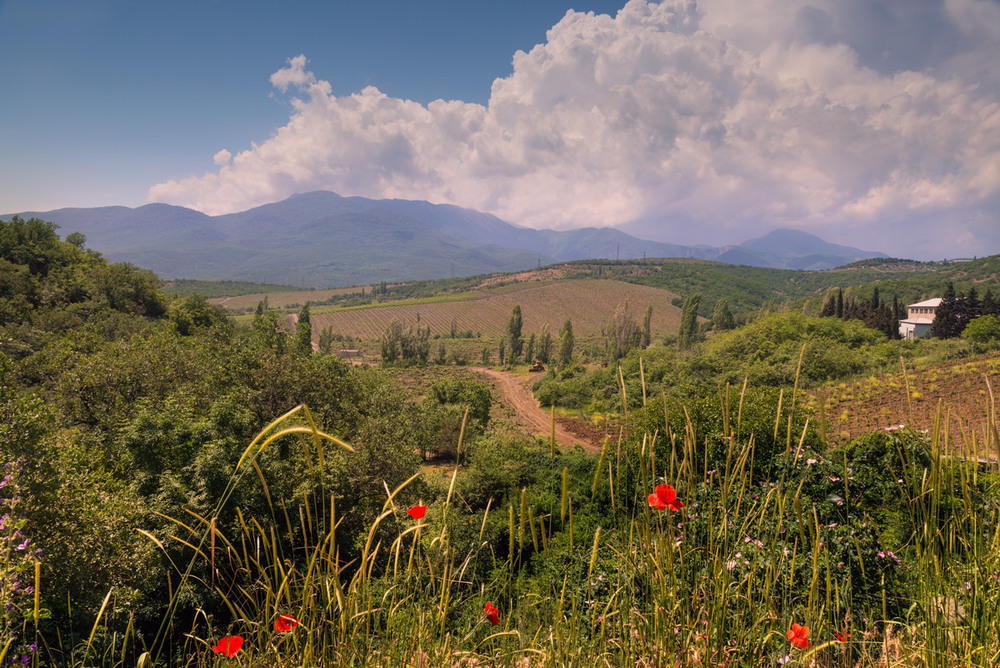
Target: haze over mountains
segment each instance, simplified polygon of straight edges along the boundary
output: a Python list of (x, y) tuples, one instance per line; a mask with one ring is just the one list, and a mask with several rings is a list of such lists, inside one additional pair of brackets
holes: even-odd
[(565, 231), (537, 230), (512, 225), (492, 215), (450, 205), (408, 200), (374, 200), (358, 197), (343, 197), (329, 191), (315, 191), (233, 214), (210, 216), (188, 208), (155, 203), (133, 209), (126, 207), (68, 208), (45, 212), (20, 212), (21, 218), (35, 217), (58, 224), (62, 236), (78, 231), (87, 237), (87, 245), (114, 261), (126, 261), (152, 270), (161, 277), (250, 281), (328, 287), (522, 270), (559, 261), (586, 259), (633, 259), (645, 257), (689, 257), (762, 267), (797, 269), (827, 269), (858, 260), (888, 256), (827, 242), (807, 233), (783, 228), (735, 246), (693, 247), (640, 239), (612, 228), (585, 228)]

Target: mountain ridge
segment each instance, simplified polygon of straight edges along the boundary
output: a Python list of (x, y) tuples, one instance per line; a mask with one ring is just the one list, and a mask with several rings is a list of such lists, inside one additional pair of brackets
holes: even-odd
[(585, 259), (630, 259), (662, 257), (687, 257), (769, 268), (826, 269), (863, 259), (888, 257), (881, 253), (832, 244), (801, 230), (779, 229), (741, 244), (716, 247), (681, 245), (641, 239), (614, 228), (582, 228), (564, 231), (532, 229), (511, 224), (493, 215), (452, 205), (400, 199), (378, 200), (314, 190), (240, 212), (213, 216), (183, 207), (158, 203), (135, 207), (64, 208), (46, 212), (23, 212), (15, 215), (40, 218), (57, 224), (65, 233), (76, 232), (86, 235), (87, 245), (114, 261), (125, 261), (145, 267), (164, 277), (269, 282), (328, 287), (522, 270), (556, 262)]

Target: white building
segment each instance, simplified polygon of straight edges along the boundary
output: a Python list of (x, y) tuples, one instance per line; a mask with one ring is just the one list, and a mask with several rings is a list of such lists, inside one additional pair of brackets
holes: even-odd
[(912, 339), (919, 338), (929, 331), (935, 317), (936, 308), (942, 303), (942, 298), (935, 298), (908, 305), (908, 318), (899, 321), (899, 334), (902, 339)]

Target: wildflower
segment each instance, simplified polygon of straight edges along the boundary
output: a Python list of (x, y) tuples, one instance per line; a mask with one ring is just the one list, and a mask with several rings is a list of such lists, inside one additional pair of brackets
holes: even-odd
[(808, 638), (809, 628), (797, 623), (793, 623), (791, 629), (787, 632), (787, 636), (793, 646), (803, 650), (809, 649), (810, 645)]
[(683, 503), (676, 497), (676, 491), (670, 484), (661, 484), (656, 486), (654, 494), (648, 495), (648, 501), (651, 506), (659, 510), (662, 510), (669, 507), (673, 511), (678, 511), (683, 507)]
[(423, 518), (425, 514), (427, 506), (426, 504), (422, 505), (415, 505), (408, 509), (407, 513), (413, 518), (418, 520)]
[(244, 641), (241, 636), (226, 636), (221, 638), (217, 641), (216, 645), (212, 647), (213, 652), (223, 655), (230, 658), (236, 655), (239, 651)]
[(842, 643), (848, 642), (850, 636), (849, 632), (840, 633), (842, 632), (836, 632), (834, 635), (837, 640)]
[(484, 609), (484, 613), (487, 619), (491, 624), (495, 626), (499, 623), (498, 609), (493, 606), (491, 602), (487, 602)]
[(282, 614), (275, 620), (274, 625), (275, 631), (280, 632), (287, 632), (298, 625), (298, 621), (295, 617), (286, 614)]

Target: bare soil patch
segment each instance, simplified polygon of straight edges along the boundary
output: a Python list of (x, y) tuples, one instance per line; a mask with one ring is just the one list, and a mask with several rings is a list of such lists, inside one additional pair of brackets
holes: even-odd
[[(551, 437), (552, 429), (551, 413), (540, 407), (531, 392), (530, 386), (537, 376), (524, 377), (493, 369), (476, 367), (472, 369), (488, 377), (496, 388), (503, 402), (512, 407), (526, 427), (534, 434), (547, 438)], [(555, 440), (561, 447), (578, 445), (589, 451), (600, 451), (605, 434), (593, 427), (573, 419), (556, 417), (555, 432)]]

